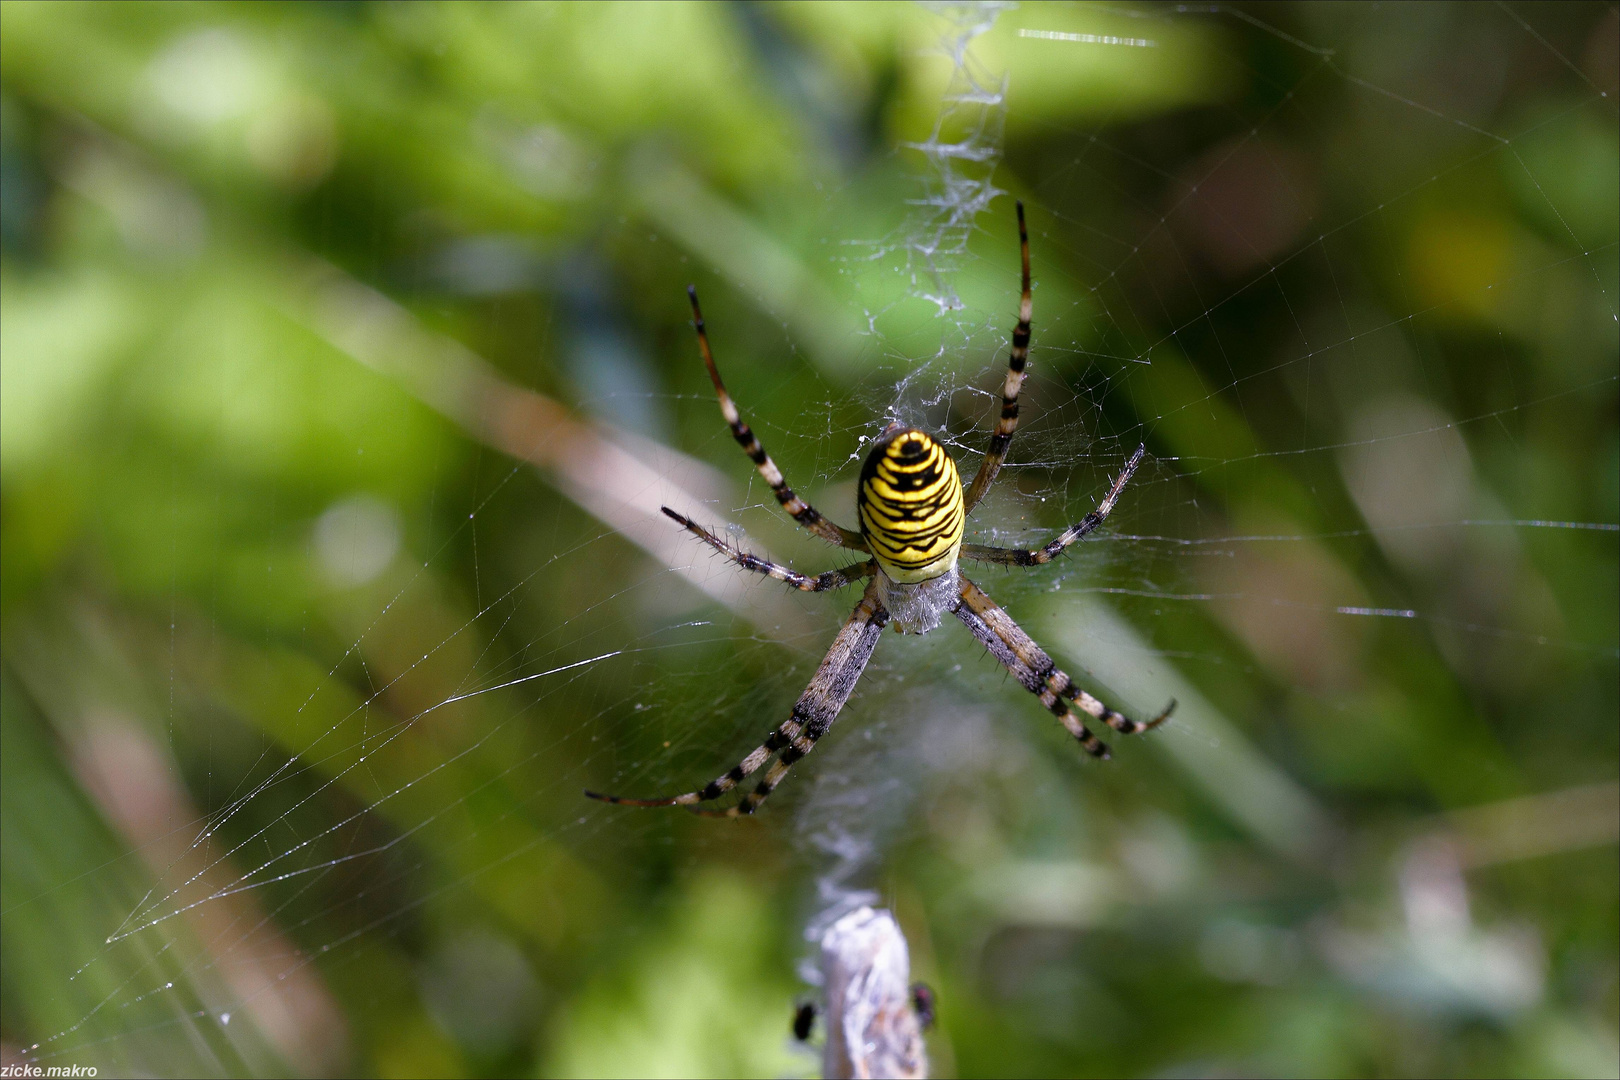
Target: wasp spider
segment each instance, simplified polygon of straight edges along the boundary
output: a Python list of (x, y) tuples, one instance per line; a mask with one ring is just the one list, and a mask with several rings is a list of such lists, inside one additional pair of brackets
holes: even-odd
[[(1147, 722), (1128, 719), (1079, 687), (984, 591), (959, 571), (959, 559), (1021, 567), (1042, 565), (1103, 524), (1144, 455), (1145, 446), (1135, 451), (1096, 508), (1039, 549), (1016, 549), (963, 543), (965, 518), (983, 498), (1004, 463), (1018, 422), (1020, 393), (1028, 361), (1032, 307), (1028, 240), (1022, 203), (1017, 208), (1022, 260), (1022, 290), (1018, 321), (1012, 341), (999, 421), (975, 476), (964, 490), (954, 462), (935, 438), (920, 430), (893, 423), (877, 440), (863, 463), (857, 497), (859, 532), (837, 525), (795, 494), (750, 428), (743, 422), (716, 369), (694, 286), (688, 289), (700, 351), (730, 430), (786, 511), (799, 525), (832, 544), (866, 553), (871, 557), (852, 567), (811, 576), (751, 554), (666, 506), (662, 513), (744, 569), (773, 577), (806, 592), (829, 591), (870, 577), (862, 597), (786, 721), (732, 769), (699, 790), (663, 798), (627, 798), (586, 791), (585, 795), (608, 803), (645, 807), (685, 805), (706, 816), (733, 817), (753, 813), (833, 724), (860, 677), (886, 624), (902, 632), (927, 633), (950, 613), (1097, 758), (1108, 758), (1108, 748), (1090, 731), (1074, 709), (1123, 733), (1143, 732), (1165, 721), (1175, 702)], [(720, 812), (693, 806), (720, 799), (773, 757), (779, 755), (762, 780), (738, 804)]]

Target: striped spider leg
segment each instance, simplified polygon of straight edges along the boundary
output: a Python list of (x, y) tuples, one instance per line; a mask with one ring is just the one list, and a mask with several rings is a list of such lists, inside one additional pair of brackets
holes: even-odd
[(805, 592), (822, 592), (840, 588), (876, 573), (876, 564), (870, 559), (843, 570), (835, 570), (812, 576), (744, 551), (734, 543), (722, 538), (668, 507), (664, 505), (662, 512), (728, 559), (744, 569), (772, 577)]
[(1002, 406), (996, 429), (978, 469), (965, 494), (965, 510), (970, 513), (988, 491), (1005, 461), (1019, 420), (1019, 396), (1025, 375), (1031, 337), (1032, 298), (1029, 245), (1023, 203), (1019, 200), (1016, 204), (1022, 263), (1022, 288), (1018, 322), (1014, 331), (1002, 396)]
[(1071, 678), (980, 588), (963, 575), (960, 590), (961, 601), (954, 612), (972, 634), (1027, 689), (1036, 694), (1043, 705), (1056, 716), (1089, 754), (1106, 760), (1109, 750), (1085, 725), (1066, 702), (1072, 702), (1088, 715), (1127, 735), (1150, 730), (1165, 721), (1176, 706), (1174, 700), (1159, 714), (1147, 722), (1132, 720), (1111, 709), (1089, 693), (1076, 687)]
[(867, 551), (866, 541), (859, 533), (837, 525), (795, 494), (781, 472), (747, 424), (742, 421), (738, 409), (724, 386), (713, 357), (697, 295), (695, 285), (688, 285), (688, 293), (701, 354), (715, 390), (722, 413), (735, 439), (754, 463), (759, 473), (771, 488), (779, 504), (797, 523), (822, 539), (839, 546), (861, 551)]
[(754, 813), (797, 761), (809, 754), (818, 740), (831, 728), (859, 679), (890, 617), (877, 597), (877, 582), (869, 583), (861, 601), (846, 622), (789, 716), (764, 742), (730, 770), (700, 790), (665, 798), (637, 799), (585, 792), (588, 797), (613, 804), (647, 807), (678, 805), (689, 806), (718, 799), (760, 768), (776, 753), (781, 754), (759, 783), (739, 803), (723, 811), (693, 810), (706, 817), (737, 817)]
[(1038, 549), (1019, 549), (973, 544), (962, 544), (961, 557), (977, 561), (1026, 567), (1046, 564), (1065, 549), (1102, 525), (1117, 502), (1124, 488), (1138, 467), (1145, 453), (1145, 444), (1139, 446), (1098, 506), (1079, 522), (1066, 529), (1050, 542)]

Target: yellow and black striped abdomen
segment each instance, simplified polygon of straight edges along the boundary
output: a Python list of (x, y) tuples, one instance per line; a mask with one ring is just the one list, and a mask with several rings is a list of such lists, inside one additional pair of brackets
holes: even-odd
[(861, 531), (881, 568), (894, 582), (913, 583), (931, 579), (947, 572), (957, 559), (963, 536), (965, 515), (962, 487), (956, 466), (943, 447), (926, 433), (913, 429), (901, 429), (887, 435), (875, 445), (864, 463), (857, 497)]

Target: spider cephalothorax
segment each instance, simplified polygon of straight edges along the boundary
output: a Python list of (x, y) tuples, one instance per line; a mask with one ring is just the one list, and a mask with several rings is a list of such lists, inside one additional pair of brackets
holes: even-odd
[(694, 287), (688, 290), (702, 356), (732, 435), (751, 458), (784, 510), (805, 528), (828, 542), (871, 556), (850, 568), (811, 576), (744, 551), (666, 506), (663, 513), (745, 569), (768, 575), (809, 593), (837, 589), (863, 578), (872, 579), (787, 721), (733, 768), (698, 791), (663, 798), (637, 799), (586, 792), (587, 796), (611, 803), (638, 806), (691, 805), (720, 798), (779, 754), (763, 779), (737, 804), (724, 811), (696, 811), (714, 816), (750, 815), (831, 726), (853, 690), (885, 626), (920, 634), (936, 628), (946, 613), (955, 615), (1001, 664), (1048, 708), (1092, 755), (1105, 759), (1109, 753), (1070, 706), (1124, 734), (1148, 730), (1168, 718), (1174, 702), (1149, 722), (1130, 720), (1078, 687), (986, 593), (958, 571), (959, 558), (1012, 566), (1041, 566), (1103, 523), (1143, 456), (1146, 447), (1138, 447), (1097, 508), (1039, 549), (1012, 549), (963, 543), (965, 519), (989, 489), (1004, 461), (1018, 422), (1020, 393), (1028, 359), (1032, 305), (1028, 241), (1022, 203), (1017, 206), (1022, 262), (1022, 292), (996, 431), (971, 483), (964, 490), (954, 462), (939, 442), (922, 430), (892, 423), (877, 440), (863, 464), (857, 498), (860, 532), (836, 525), (795, 494), (740, 414), (723, 384), (712, 355)]

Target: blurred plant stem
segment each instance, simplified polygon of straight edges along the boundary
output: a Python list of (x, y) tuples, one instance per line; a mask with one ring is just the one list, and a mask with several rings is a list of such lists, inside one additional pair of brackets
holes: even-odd
[(722, 531), (730, 524), (715, 506), (730, 501), (730, 486), (718, 470), (655, 441), (584, 419), (549, 397), (508, 383), (488, 363), (454, 340), (427, 329), (398, 304), (327, 264), (315, 264), (306, 276), (305, 303), (293, 314), (357, 361), (399, 380), (409, 392), (493, 449), (541, 469), (563, 494), (711, 597), (766, 630), (796, 637), (810, 628), (804, 613), (788, 604), (779, 590), (760, 588), (760, 582), (709, 562), (693, 563), (703, 554), (685, 531), (675, 527), (659, 510), (664, 505)]

